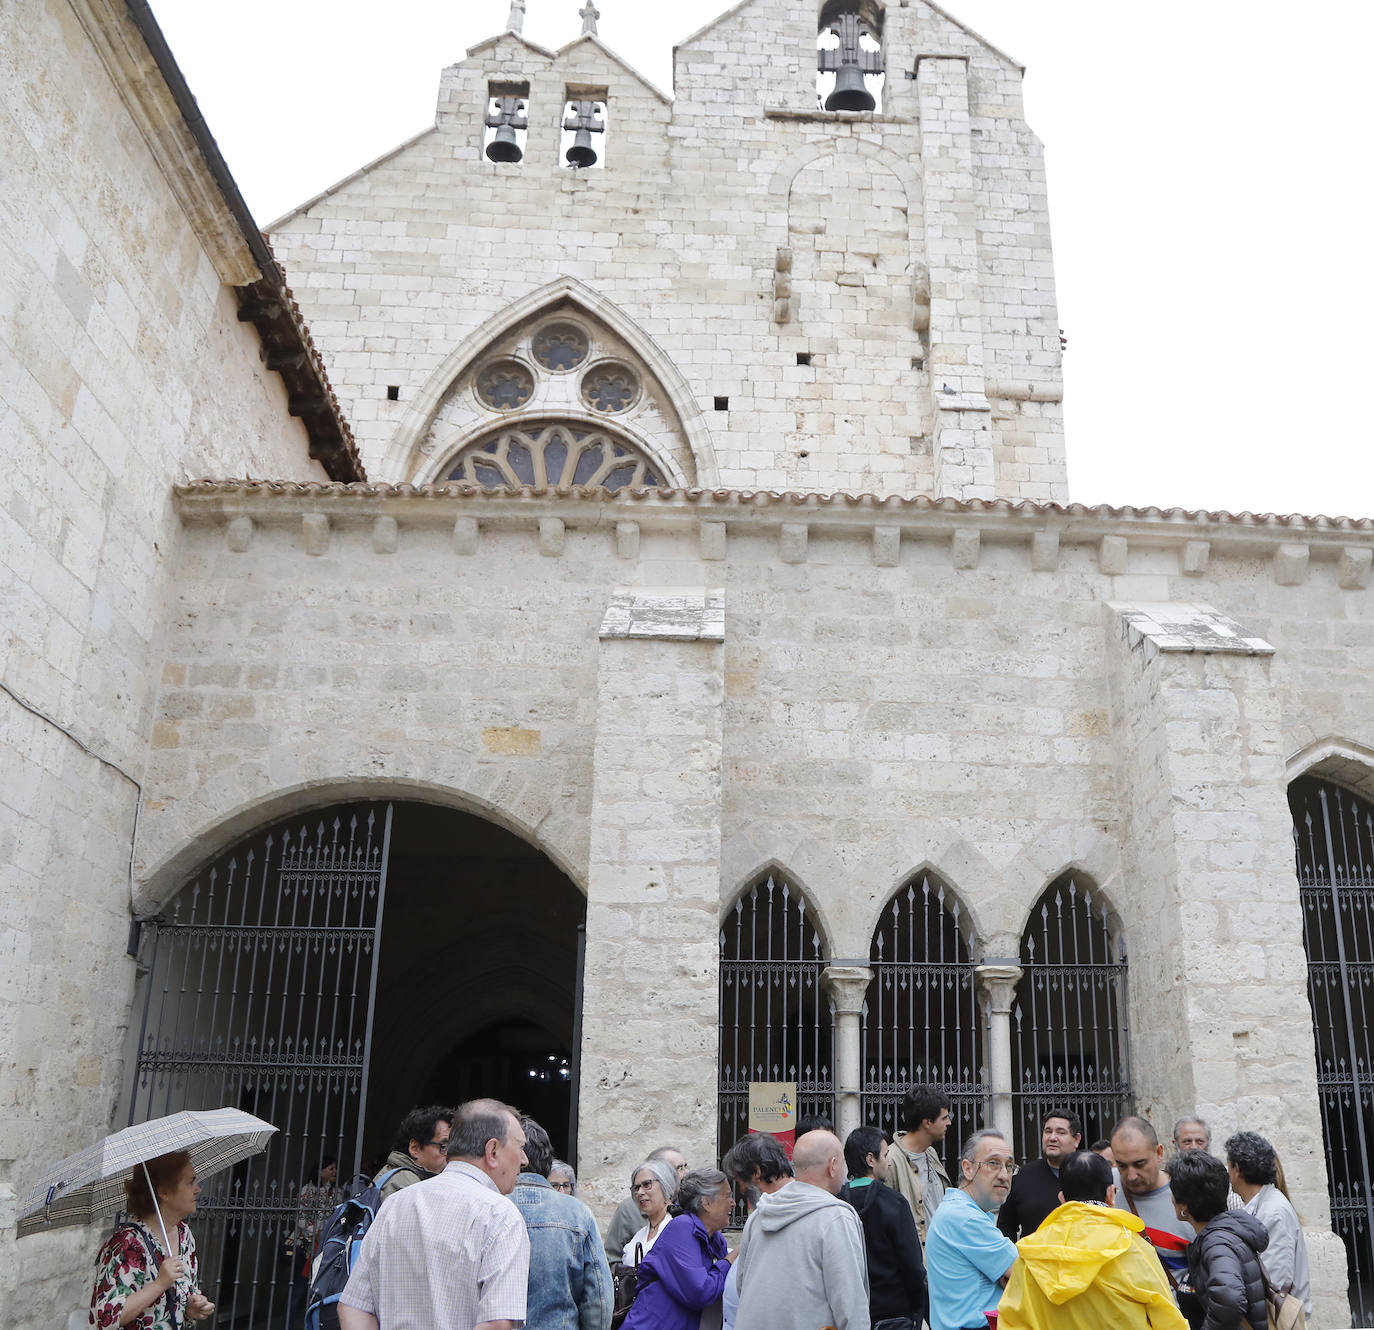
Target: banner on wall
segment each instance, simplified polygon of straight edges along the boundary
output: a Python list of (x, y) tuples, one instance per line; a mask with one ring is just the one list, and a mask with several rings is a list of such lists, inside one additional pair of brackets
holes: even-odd
[(749, 1082), (748, 1125), (750, 1132), (760, 1132), (772, 1135), (782, 1144), (788, 1158), (792, 1157), (797, 1116), (797, 1086), (795, 1082)]

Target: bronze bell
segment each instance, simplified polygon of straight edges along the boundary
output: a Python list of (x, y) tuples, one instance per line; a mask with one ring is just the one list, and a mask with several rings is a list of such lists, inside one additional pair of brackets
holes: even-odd
[(514, 163), (522, 160), (523, 153), (518, 143), (516, 131), (510, 124), (502, 124), (497, 130), (486, 150), (486, 155), (490, 161)]
[(569, 147), (565, 155), (569, 165), (575, 168), (583, 168), (593, 166), (599, 158), (592, 145), (591, 132), (585, 128), (580, 128), (576, 131), (573, 144)]
[(876, 105), (876, 100), (865, 84), (863, 71), (856, 65), (844, 64), (837, 70), (835, 85), (825, 102), (825, 109), (829, 111), (872, 111)]

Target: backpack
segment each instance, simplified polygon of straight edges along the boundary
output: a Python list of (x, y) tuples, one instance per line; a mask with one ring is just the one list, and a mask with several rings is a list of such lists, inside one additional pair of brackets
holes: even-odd
[(337, 1304), (357, 1260), (358, 1250), (381, 1205), (381, 1190), (396, 1173), (403, 1171), (419, 1173), (418, 1169), (402, 1166), (382, 1171), (372, 1181), (361, 1175), (348, 1187), (345, 1200), (335, 1207), (321, 1234), (319, 1251), (306, 1302), (305, 1320), (306, 1330), (339, 1330)]

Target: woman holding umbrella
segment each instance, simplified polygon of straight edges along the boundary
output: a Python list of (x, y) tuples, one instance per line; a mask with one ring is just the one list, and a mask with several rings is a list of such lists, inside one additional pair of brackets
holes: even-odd
[(185, 1220), (194, 1214), (200, 1189), (191, 1157), (186, 1151), (176, 1151), (155, 1157), (136, 1167), (123, 1184), (132, 1221), (118, 1226), (97, 1257), (98, 1273), (92, 1296), (91, 1323), (99, 1330), (129, 1327), (139, 1330), (175, 1330), (187, 1321), (200, 1321), (213, 1314), (214, 1306), (196, 1286), (197, 1266), (195, 1243)]

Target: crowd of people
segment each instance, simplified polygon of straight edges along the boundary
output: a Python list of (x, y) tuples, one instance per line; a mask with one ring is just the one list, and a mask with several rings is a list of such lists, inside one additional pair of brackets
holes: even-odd
[[(1306, 1246), (1272, 1144), (1248, 1131), (1226, 1140), (1225, 1163), (1211, 1154), (1208, 1126), (1192, 1116), (1176, 1123), (1171, 1159), (1147, 1119), (1126, 1116), (1108, 1138), (1082, 1148), (1082, 1123), (1071, 1109), (1054, 1109), (1043, 1116), (1040, 1158), (1019, 1167), (1008, 1139), (993, 1127), (976, 1130), (961, 1142), (953, 1181), (941, 1160), (952, 1105), (939, 1088), (916, 1086), (906, 1095), (895, 1135), (862, 1125), (841, 1141), (827, 1122), (803, 1121), (790, 1154), (773, 1135), (751, 1134), (734, 1144), (717, 1167), (692, 1168), (674, 1146), (654, 1149), (628, 1173), (629, 1190), (603, 1235), (576, 1191), (576, 1176), (536, 1121), (493, 1099), (415, 1110), (403, 1121), (379, 1183), (384, 1196), (338, 1303), (339, 1330), (701, 1330), (987, 1330), (1087, 1330), (1099, 1327), (1216, 1330), (1266, 1326), (1269, 1289), (1288, 1291), (1311, 1312)], [(188, 1162), (166, 1155), (128, 1183), (132, 1219), (104, 1246), (91, 1309), (97, 1329), (166, 1330), (214, 1311), (195, 1283), (194, 1243), (187, 1225), (198, 1189)], [(326, 1163), (297, 1227), (307, 1237), (318, 1230), (333, 1169)], [(738, 1202), (748, 1216), (735, 1246), (725, 1236)]]

